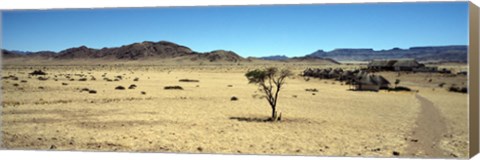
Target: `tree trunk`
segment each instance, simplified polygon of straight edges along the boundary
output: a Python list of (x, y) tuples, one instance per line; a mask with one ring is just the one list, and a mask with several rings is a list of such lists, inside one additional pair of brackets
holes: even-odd
[(272, 118), (271, 116), (272, 121), (275, 121), (276, 119), (276, 107), (273, 107), (272, 105)]

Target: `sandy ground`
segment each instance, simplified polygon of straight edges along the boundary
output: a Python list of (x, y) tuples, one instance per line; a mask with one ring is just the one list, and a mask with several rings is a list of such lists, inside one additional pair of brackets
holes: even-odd
[[(334, 81), (313, 79), (307, 81), (298, 76), (290, 78), (280, 94), (278, 109), (282, 112), (282, 122), (264, 122), (270, 115), (271, 109), (256, 86), (248, 83), (244, 75), (247, 70), (263, 66), (159, 66), (31, 66), (4, 66), (1, 76), (18, 75), (19, 80), (2, 80), (2, 119), (3, 146), (10, 149), (108, 151), (163, 152), (204, 153), (280, 154), (293, 155), (390, 157), (468, 157), (468, 135), (467, 94), (449, 92), (437, 85), (437, 80), (452, 83), (466, 83), (466, 77), (444, 77), (434, 74), (411, 74), (399, 76), (393, 73), (380, 73), (392, 82), (401, 77), (400, 84), (420, 91), (416, 92), (369, 92), (349, 91), (349, 86)], [(27, 74), (35, 69), (44, 69), (48, 74), (49, 80), (41, 81), (34, 77), (28, 78)], [(164, 86), (181, 85), (185, 90), (163, 90)], [(120, 81), (106, 82), (102, 76), (106, 73), (105, 77), (113, 79), (119, 75), (123, 77)], [(127, 88), (132, 84), (138, 85), (135, 89), (115, 90), (115, 87), (121, 85)], [(57, 77), (55, 82), (53, 75), (72, 73), (73, 82), (61, 75)], [(81, 93), (82, 88), (95, 89), (97, 94)], [(78, 81), (79, 77), (73, 74), (87, 74), (88, 81)], [(300, 73), (306, 66), (290, 66), (296, 73)], [(184, 78), (200, 80), (198, 82), (178, 82)], [(306, 92), (307, 88), (316, 88), (319, 92)], [(230, 101), (231, 96), (238, 97), (238, 101)], [(435, 84), (427, 80), (433, 76)], [(342, 66), (346, 68), (355, 68), (355, 66)], [(90, 80), (93, 75), (97, 80)], [(133, 81), (136, 76), (140, 81)]]

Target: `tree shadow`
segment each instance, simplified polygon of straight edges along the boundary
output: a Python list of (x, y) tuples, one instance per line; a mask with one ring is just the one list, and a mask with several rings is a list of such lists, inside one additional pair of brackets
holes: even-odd
[(368, 90), (354, 89), (347, 89), (347, 91), (360, 92), (379, 92), (379, 89), (378, 91), (376, 90)]
[(243, 117), (231, 117), (228, 119), (235, 120), (246, 122), (272, 122), (271, 118), (259, 118)]
[(313, 124), (320, 125), (328, 122), (325, 120), (314, 120), (307, 118), (292, 118), (284, 119), (277, 121), (272, 121), (271, 117), (229, 117), (230, 120), (236, 120), (241, 122), (258, 123), (274, 123), (276, 122), (286, 124)]

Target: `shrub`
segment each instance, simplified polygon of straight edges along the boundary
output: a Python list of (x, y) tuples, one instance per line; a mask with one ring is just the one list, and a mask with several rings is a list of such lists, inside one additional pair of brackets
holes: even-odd
[(41, 70), (36, 70), (30, 73), (28, 74), (31, 75), (46, 75), (46, 73)]
[(165, 86), (164, 89), (167, 90), (182, 90), (184, 89), (180, 86)]
[(179, 82), (199, 82), (199, 80), (189, 79), (180, 79)]
[(319, 91), (315, 88), (310, 88), (312, 89), (305, 89), (305, 91), (310, 92), (317, 92)]
[(135, 89), (137, 86), (134, 84), (133, 84), (129, 86), (128, 89)]
[(442, 88), (443, 88), (443, 86), (447, 83), (443, 83), (443, 82), (438, 85), (438, 86)]
[(463, 93), (467, 93), (468, 91), (467, 87), (460, 87), (453, 85), (447, 89), (449, 90), (447, 91), (454, 92)]
[(118, 86), (114, 88), (117, 90), (125, 90), (125, 87), (121, 86)]

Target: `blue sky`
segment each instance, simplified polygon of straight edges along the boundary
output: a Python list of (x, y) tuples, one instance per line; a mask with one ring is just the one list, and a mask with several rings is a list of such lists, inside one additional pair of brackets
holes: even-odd
[(83, 45), (93, 48), (114, 47), (144, 41), (159, 41), (164, 40), (187, 46), (196, 51), (203, 52), (219, 49), (231, 50), (245, 57), (250, 56), (284, 55), (291, 56), (302, 56), (320, 49), (328, 51), (338, 48), (372, 48), (376, 50), (389, 49), (396, 47), (407, 48), (414, 46), (443, 45), (468, 45), (468, 2), (450, 2), (448, 3), (391, 3), (345, 4), (298, 5), (252, 6), (196, 7), (144, 8), (102, 9), (34, 10), (2, 11), (2, 47), (11, 50), (34, 51), (48, 50), (57, 51)]

